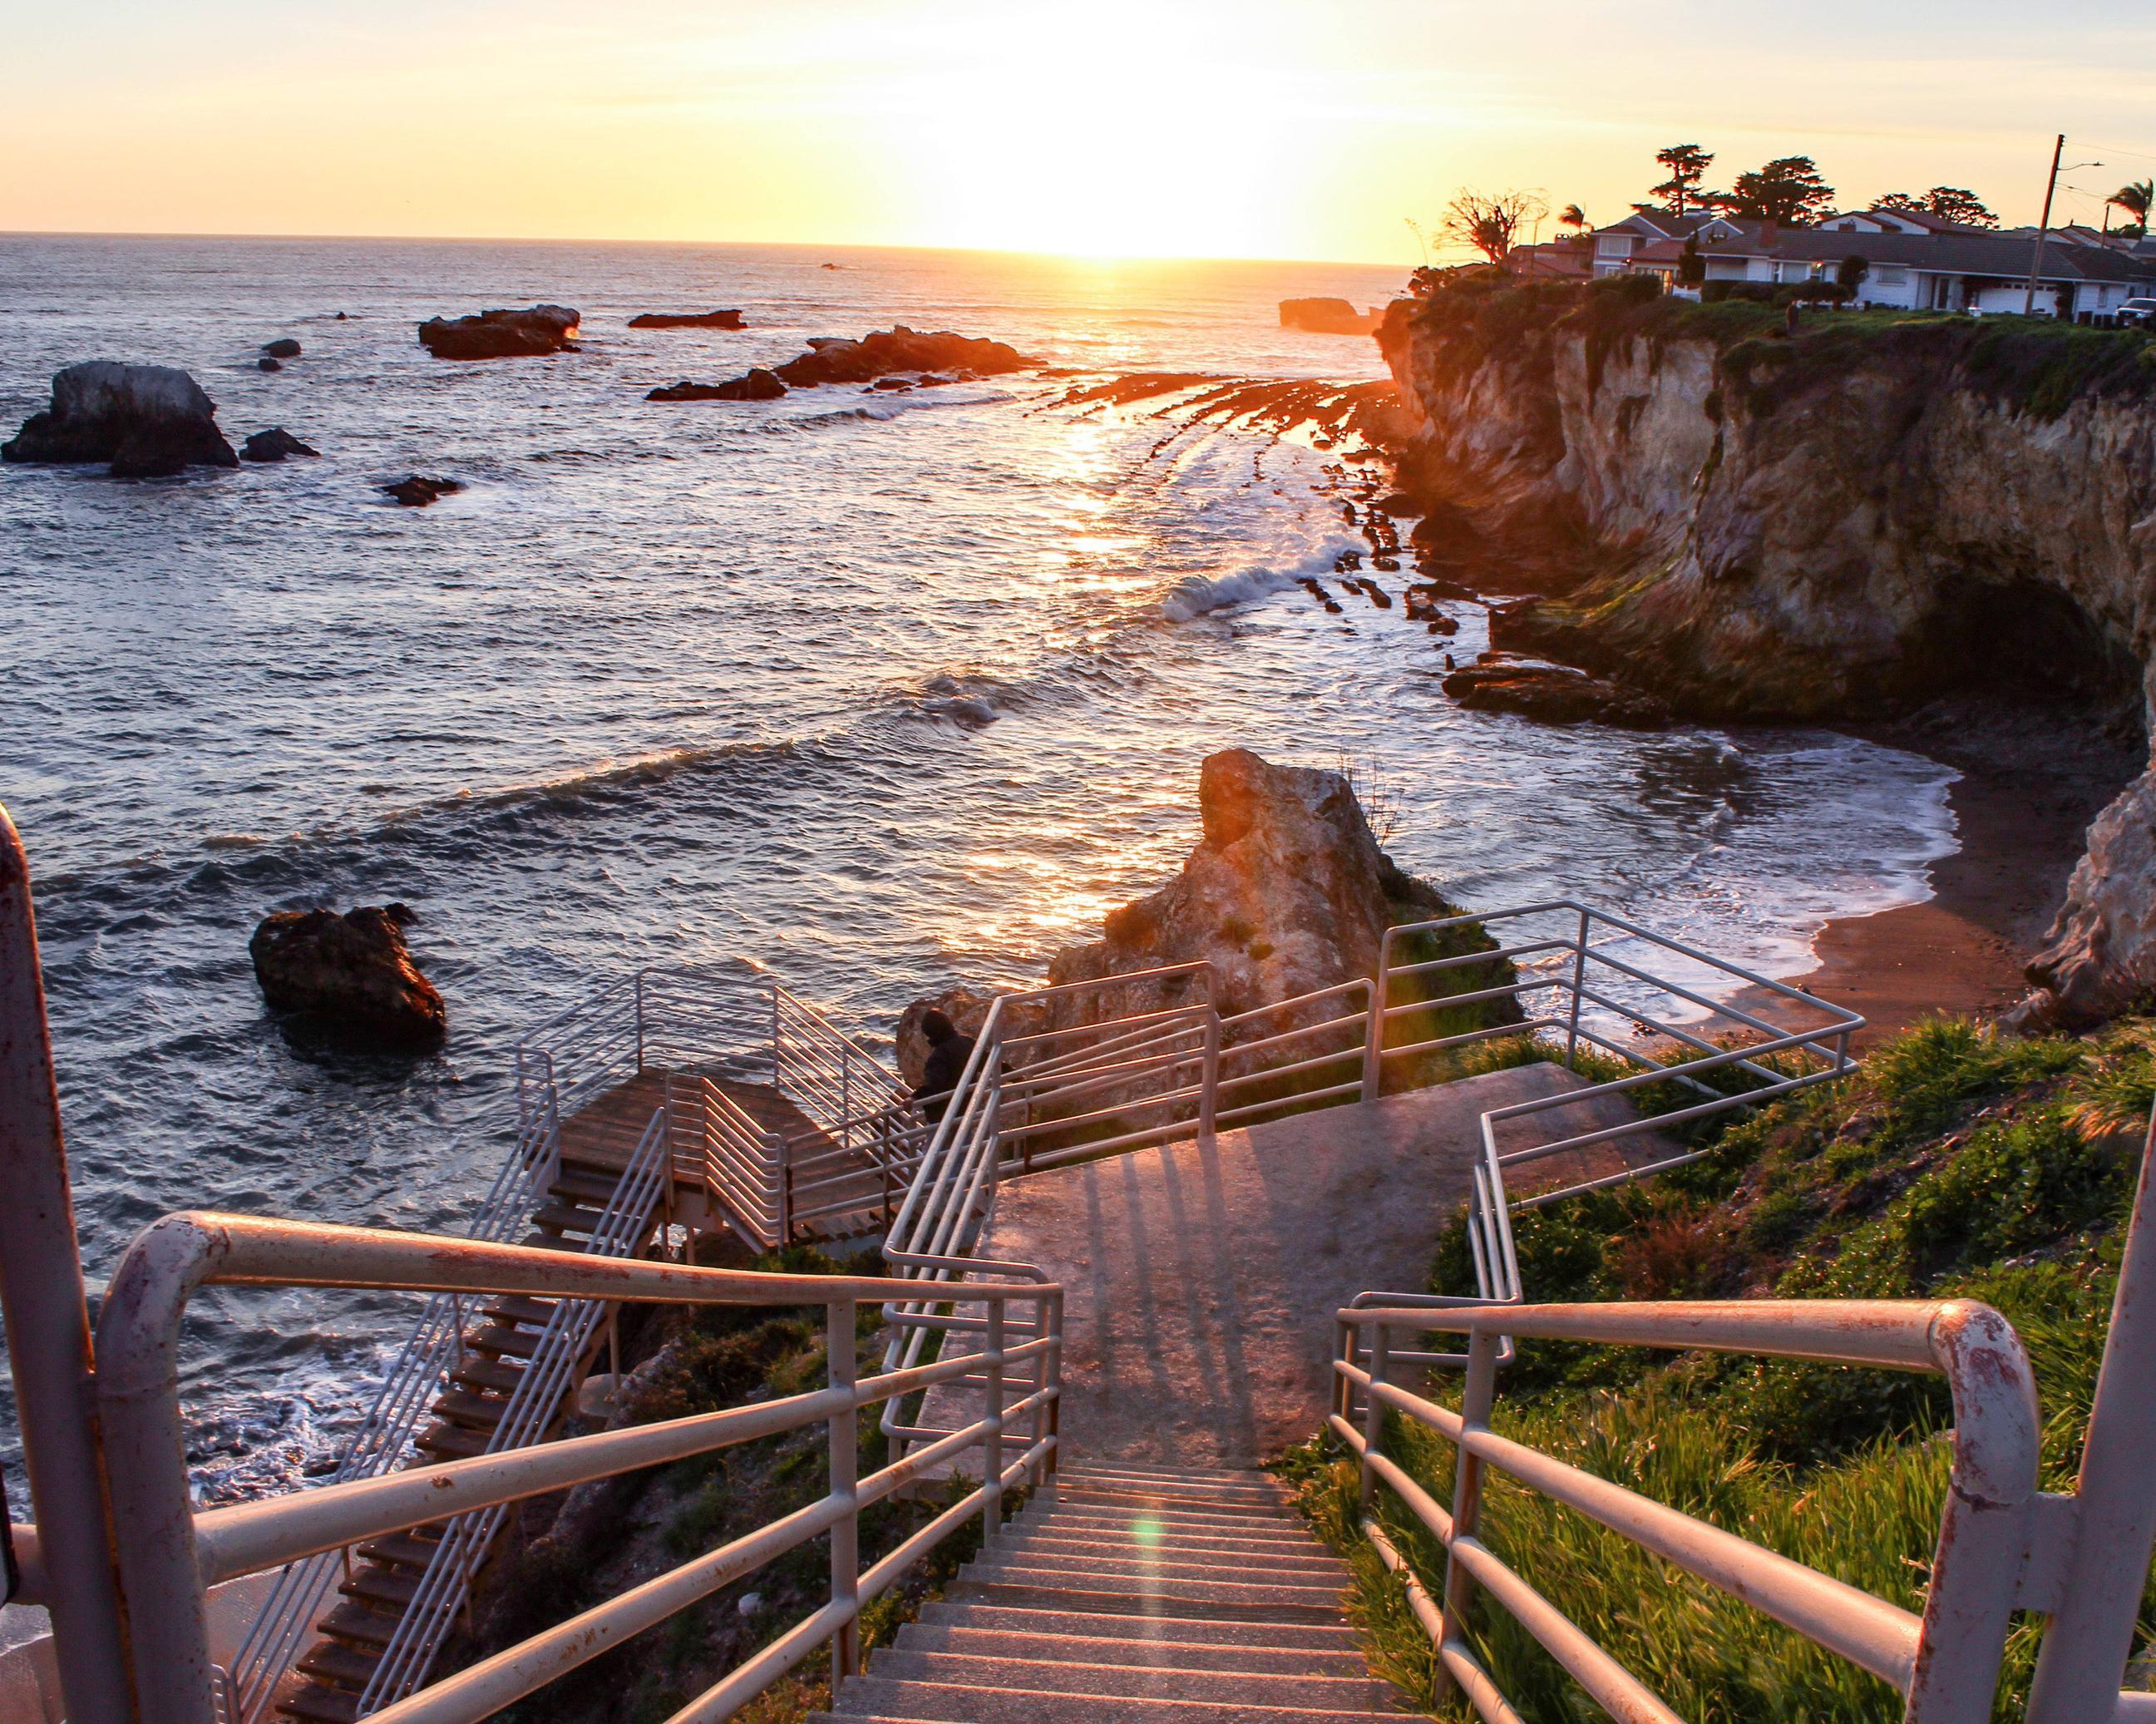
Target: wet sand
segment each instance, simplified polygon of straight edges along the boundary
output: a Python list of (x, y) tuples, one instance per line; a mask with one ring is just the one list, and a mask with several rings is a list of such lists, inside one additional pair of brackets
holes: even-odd
[[(1932, 865), (1933, 898), (1919, 904), (1829, 923), (1814, 943), (1820, 966), (1796, 980), (1807, 991), (1866, 1016), (1860, 1048), (1938, 1012), (1992, 1016), (2010, 1006), (2029, 990), (2021, 970), (2056, 914), (2094, 816), (2142, 769), (2143, 745), (2087, 723), (2063, 719), (2057, 710), (1979, 708), (1951, 702), (1896, 724), (1840, 728), (1871, 740), (1925, 754), (1962, 773), (1949, 791), (1961, 848)], [(1756, 992), (1739, 1002), (1756, 1011), (1768, 1001)]]

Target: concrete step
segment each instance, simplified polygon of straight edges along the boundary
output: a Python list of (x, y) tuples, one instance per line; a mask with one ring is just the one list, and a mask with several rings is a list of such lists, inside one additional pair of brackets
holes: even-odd
[(1217, 1557), (1239, 1557), (1293, 1564), (1317, 1562), (1337, 1563), (1339, 1560), (1313, 1540), (1260, 1539), (1231, 1533), (1209, 1536), (1151, 1528), (1126, 1530), (1014, 1521), (1006, 1524), (1003, 1542), (1027, 1548), (1097, 1551), (1104, 1554), (1176, 1556), (1200, 1560)]
[(1209, 1559), (1174, 1552), (1070, 1551), (999, 1543), (983, 1552), (975, 1566), (992, 1565), (1010, 1570), (1014, 1575), (1112, 1574), (1235, 1584), (1252, 1582), (1328, 1588), (1337, 1594), (1348, 1584), (1348, 1572), (1337, 1562), (1290, 1564), (1239, 1555), (1214, 1553)]
[(1134, 1564), (1082, 1564), (1024, 1558), (1009, 1562), (990, 1554), (968, 1564), (959, 1572), (961, 1579), (1053, 1586), (1066, 1583), (1086, 1590), (1121, 1590), (1128, 1588), (1163, 1596), (1250, 1603), (1337, 1603), (1348, 1581), (1344, 1570), (1329, 1582), (1296, 1579), (1236, 1581), (1211, 1576), (1152, 1577)]
[(1113, 1696), (1038, 1690), (997, 1690), (912, 1680), (892, 1680), (866, 1675), (850, 1679), (842, 1686), (834, 1716), (930, 1721), (928, 1724), (1158, 1724), (1158, 1721), (1173, 1721), (1173, 1724), (1364, 1724), (1377, 1711), (1373, 1706), (1279, 1706), (1240, 1701), (1204, 1701), (1144, 1696)]
[(1229, 1507), (1195, 1508), (1187, 1505), (1136, 1504), (1120, 1500), (1059, 1495), (1052, 1506), (1060, 1518), (1128, 1526), (1141, 1520), (1165, 1526), (1207, 1526), (1254, 1531), (1290, 1531), (1300, 1530), (1299, 1522), (1279, 1514)]
[(1357, 1653), (1360, 1642), (1335, 1610), (1327, 1620), (1306, 1622), (1291, 1617), (1272, 1619), (1172, 1608), (1157, 1616), (1134, 1618), (1130, 1609), (1096, 1610), (1075, 1603), (1057, 1605), (983, 1601), (936, 1600), (922, 1604), (917, 1622), (924, 1628), (952, 1627), (986, 1632), (1109, 1639), (1138, 1645), (1158, 1640), (1179, 1644)]
[(1240, 1512), (1270, 1519), (1292, 1513), (1291, 1506), (1282, 1499), (1251, 1490), (1137, 1490), (1073, 1479), (1065, 1474), (1058, 1477), (1058, 1498), (1072, 1502), (1101, 1502), (1135, 1510), (1162, 1509), (1205, 1512)]
[(1166, 1618), (1188, 1613), (1211, 1620), (1335, 1624), (1342, 1620), (1339, 1591), (1316, 1588), (1271, 1589), (1235, 1588), (1236, 1596), (1223, 1596), (1224, 1588), (1208, 1583), (1163, 1582), (1148, 1586), (1119, 1577), (1065, 1575), (1027, 1581), (998, 1576), (968, 1576), (952, 1583), (951, 1597), (990, 1604), (1021, 1606), (1040, 1610), (1117, 1613), (1142, 1618)]
[[(1185, 1625), (1172, 1619), (1155, 1624), (1159, 1637), (1132, 1638), (1128, 1623), (1113, 1637), (974, 1627), (963, 1623), (911, 1623), (901, 1629), (894, 1644), (896, 1649), (1097, 1664), (1118, 1664), (1166, 1670), (1368, 1676), (1366, 1661), (1356, 1650), (1273, 1646), (1180, 1638), (1176, 1631)], [(1224, 1625), (1243, 1630), (1250, 1624)]]
[(1225, 1474), (1211, 1477), (1160, 1475), (1065, 1466), (1058, 1474), (1067, 1485), (1138, 1495), (1188, 1495), (1286, 1505), (1292, 1503), (1291, 1493), (1266, 1475)]
[(1132, 1696), (1339, 1711), (1373, 1711), (1389, 1698), (1389, 1690), (1368, 1675), (1317, 1675), (1176, 1669), (893, 1649), (876, 1653), (866, 1674), (881, 1680), (1106, 1697)]

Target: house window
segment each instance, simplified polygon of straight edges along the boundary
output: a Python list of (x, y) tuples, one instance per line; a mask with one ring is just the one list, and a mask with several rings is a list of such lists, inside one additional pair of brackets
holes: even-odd
[(1881, 266), (1873, 272), (1873, 280), (1881, 286), (1902, 286), (1906, 285), (1908, 278), (1907, 270), (1899, 267)]
[(1597, 254), (1604, 256), (1628, 256), (1632, 250), (1635, 244), (1633, 237), (1627, 235), (1603, 234), (1597, 237)]

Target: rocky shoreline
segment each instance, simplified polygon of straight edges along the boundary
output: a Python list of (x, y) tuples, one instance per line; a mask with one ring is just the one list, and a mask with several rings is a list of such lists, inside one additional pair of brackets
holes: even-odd
[[(1946, 319), (1836, 318), (1781, 339), (1753, 307), (1692, 306), (1606, 288), (1478, 287), (1394, 304), (1378, 337), (1399, 387), (1406, 435), (1389, 440), (1403, 485), (1424, 513), (1413, 537), (1424, 570), (1526, 600), (1492, 612), (1493, 646), (1578, 669), (1706, 722), (1797, 720), (1896, 741), (1965, 771), (1972, 809), (1995, 780), (2052, 795), (2069, 824), (2100, 808), (2047, 933), (1986, 898), (1969, 939), (2003, 942), (1956, 985), (1994, 1003), (2005, 959), (2040, 939), (2015, 1024), (2074, 1028), (2101, 1022), (2156, 986), (2156, 775), (2146, 771), (2156, 594), (2156, 368), (2138, 335)], [(2020, 725), (2097, 741), (2025, 776), (1999, 750)], [(2056, 859), (2033, 838), (2031, 888), (2056, 894)], [(1820, 944), (1829, 970), (1852, 936), (1831, 929)], [(1943, 727), (1925, 718), (1943, 700), (1964, 717)], [(1964, 815), (1965, 836), (2010, 828)], [(1958, 871), (1939, 867), (1943, 895)]]

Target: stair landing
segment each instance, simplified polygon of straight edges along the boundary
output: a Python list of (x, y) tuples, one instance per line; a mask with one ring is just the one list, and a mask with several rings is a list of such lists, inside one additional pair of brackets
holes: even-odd
[(964, 1569), (943, 1602), (931, 1603), (837, 1693), (831, 1711), (813, 1715), (809, 1724), (1358, 1724), (1403, 1711), (1394, 1691), (1372, 1677), (1340, 1605), (1350, 1578), (1344, 1564), (1308, 1532), (1282, 1486), (1266, 1474), (1246, 1469), (1175, 1469), (1104, 1465), (1060, 1473), (1052, 1497), (1038, 1498)]
[[(1072, 1459), (1158, 1466), (1254, 1467), (1320, 1429), (1331, 1402), (1334, 1313), (1368, 1288), (1416, 1294), (1428, 1289), (1433, 1241), (1468, 1196), (1484, 1111), (1585, 1086), (1560, 1067), (1538, 1063), (1220, 1134), (1211, 1145), (1190, 1140), (1005, 1181), (978, 1254), (1036, 1264), (1066, 1289), (1062, 1433)], [(1676, 1153), (1668, 1139), (1647, 1133), (1507, 1171), (1512, 1197)], [(1621, 1098), (1604, 1096), (1502, 1124), (1498, 1146), (1505, 1154), (1634, 1117)], [(980, 1414), (980, 1391), (971, 1387), (932, 1391), (923, 1422), (950, 1429)]]

